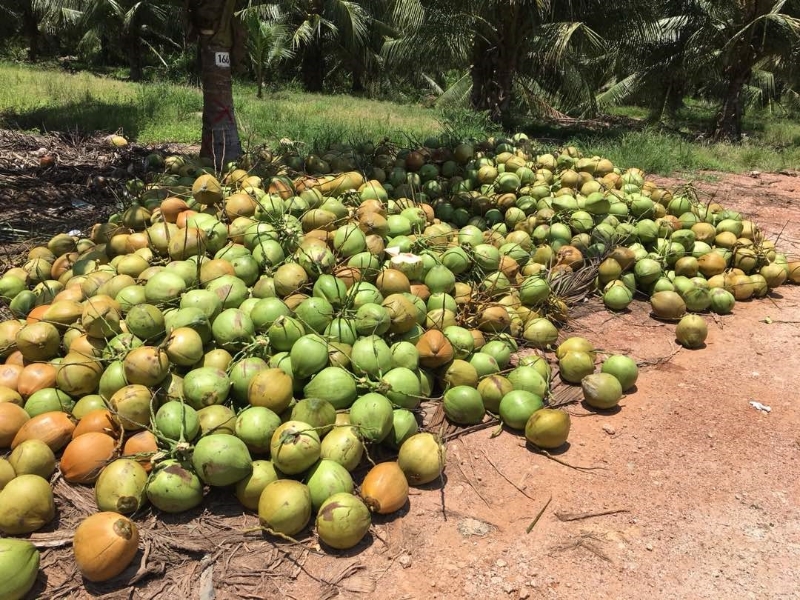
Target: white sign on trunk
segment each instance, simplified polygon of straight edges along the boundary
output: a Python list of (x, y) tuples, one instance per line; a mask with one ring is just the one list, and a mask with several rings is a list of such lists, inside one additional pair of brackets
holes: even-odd
[(228, 52), (215, 52), (215, 66), (222, 68), (230, 68), (230, 56)]

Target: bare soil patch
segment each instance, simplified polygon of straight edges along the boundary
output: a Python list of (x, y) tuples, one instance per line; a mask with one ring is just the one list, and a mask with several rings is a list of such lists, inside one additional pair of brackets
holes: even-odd
[[(362, 544), (347, 553), (327, 553), (309, 536), (296, 545), (272, 539), (255, 530), (258, 518), (242, 509), (229, 493), (214, 491), (196, 511), (173, 517), (147, 512), (136, 517), (144, 539), (134, 564), (118, 578), (103, 585), (84, 585), (72, 562), (69, 539), (80, 518), (95, 509), (91, 489), (71, 487), (56, 479), (59, 520), (49, 530), (30, 536), (42, 547), (42, 572), (32, 597), (61, 598), (381, 598), (386, 600), (472, 598), (797, 598), (800, 551), (800, 351), (800, 288), (786, 286), (765, 300), (737, 303), (733, 315), (708, 319), (710, 333), (704, 350), (681, 350), (674, 341), (674, 325), (653, 321), (647, 304), (637, 301), (622, 315), (595, 309), (592, 299), (582, 307), (569, 332), (584, 335), (604, 350), (629, 354), (642, 364), (637, 390), (623, 399), (619, 411), (598, 414), (576, 403), (567, 407), (573, 417), (569, 448), (551, 458), (530, 451), (520, 436), (487, 428), (449, 441), (445, 483), (413, 490), (409, 505), (397, 515), (375, 519), (373, 529)], [(785, 252), (800, 255), (800, 178), (789, 175), (732, 176), (713, 173), (699, 188), (729, 208), (740, 209), (760, 224)], [(58, 210), (56, 196), (33, 186), (25, 191), (31, 213), (14, 213), (22, 190), (0, 191), (2, 218), (23, 224), (37, 215), (38, 202)], [(101, 218), (105, 196), (97, 195), (96, 212), (74, 213), (72, 207), (50, 222), (53, 231), (86, 226)], [(771, 408), (769, 414), (752, 407), (751, 400)], [(663, 185), (680, 185), (680, 180), (657, 179)], [(125, 158), (106, 167), (125, 169)], [(7, 163), (0, 162), (0, 175), (6, 177)]]
[(85, 139), (78, 136), (52, 136), (29, 135), (4, 130), (0, 132), (0, 213), (3, 225), (0, 229), (4, 242), (25, 241), (63, 231), (65, 227), (80, 229), (89, 226), (111, 213), (116, 205), (116, 199), (122, 192), (123, 178), (135, 176), (135, 170), (127, 171), (127, 167), (136, 161), (130, 151), (119, 151), (98, 138)]
[(0, 266), (15, 260), (17, 254), (32, 244), (46, 240), (56, 233), (76, 230), (87, 231), (94, 223), (101, 222), (120, 208), (126, 180), (145, 175), (145, 157), (154, 150), (169, 151), (185, 151), (186, 147), (174, 146), (147, 147), (135, 145), (116, 149), (101, 136), (88, 136), (67, 133), (36, 135), (0, 129)]

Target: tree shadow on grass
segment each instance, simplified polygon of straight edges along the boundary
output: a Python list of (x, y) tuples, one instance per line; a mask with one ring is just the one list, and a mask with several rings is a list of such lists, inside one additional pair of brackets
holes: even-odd
[(126, 136), (136, 139), (148, 117), (148, 106), (136, 101), (128, 103), (120, 102), (102, 102), (92, 101), (84, 103), (73, 102), (65, 105), (48, 106), (22, 111), (11, 110), (0, 113), (0, 125), (7, 128), (29, 131), (34, 130), (44, 133), (58, 131), (76, 131), (81, 133), (112, 132), (123, 131)]
[(533, 139), (556, 142), (561, 143), (576, 139), (597, 138), (610, 141), (619, 139), (626, 133), (630, 132), (635, 127), (609, 124), (607, 127), (593, 126), (584, 121), (577, 120), (573, 123), (565, 124), (545, 121), (520, 123), (518, 130), (524, 133)]
[(614, 115), (600, 115), (594, 119), (568, 119), (558, 120), (545, 118), (536, 120), (522, 119), (515, 122), (511, 130), (524, 133), (531, 138), (549, 144), (558, 145), (569, 142), (584, 145), (601, 142), (613, 143), (622, 140), (627, 134), (649, 130), (677, 136), (687, 141), (692, 141), (708, 129), (708, 123), (703, 120), (670, 123), (664, 122), (652, 122), (645, 119)]
[(524, 133), (533, 139), (558, 145), (568, 141), (594, 139), (605, 141), (613, 141), (621, 139), (624, 135), (633, 131), (639, 131), (654, 126), (645, 120), (621, 116), (601, 115), (594, 119), (565, 118), (561, 119), (537, 118), (539, 119), (523, 118), (516, 119), (509, 125), (509, 131)]

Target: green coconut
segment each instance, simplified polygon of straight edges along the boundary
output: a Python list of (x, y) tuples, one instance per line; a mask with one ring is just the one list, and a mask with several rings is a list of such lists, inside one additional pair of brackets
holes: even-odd
[(266, 485), (261, 494), (258, 505), (258, 513), (261, 524), (276, 533), (291, 536), (296, 534), (303, 530), (310, 520), (312, 512), (312, 504), (311, 495), (308, 487), (300, 482), (288, 479), (279, 479)]
[(678, 324), (676, 331), (676, 338), (681, 345), (689, 349), (695, 349), (703, 347), (708, 334), (706, 321), (701, 316), (689, 314), (683, 317)]
[(524, 429), (532, 414), (544, 407), (543, 401), (541, 397), (533, 393), (523, 390), (513, 390), (504, 396), (501, 401), (499, 407), (499, 412), (502, 422), (509, 427), (520, 430)]
[(594, 356), (594, 346), (590, 341), (585, 338), (577, 336), (573, 336), (568, 338), (557, 347), (556, 352), (557, 358), (561, 359), (569, 352), (584, 352)]
[(55, 517), (55, 507), (53, 493), (48, 481), (38, 475), (30, 474), (22, 474), (11, 480), (0, 492), (0, 532), (9, 535), (27, 534), (36, 531), (52, 521)]
[(383, 441), (390, 433), (393, 423), (393, 407), (391, 401), (384, 395), (372, 392), (359, 397), (350, 408), (350, 417), (352, 425), (358, 428), (359, 432), (366, 440), (377, 443)]
[(279, 475), (270, 461), (266, 460), (257, 460), (252, 463), (253, 470), (251, 474), (238, 482), (235, 487), (235, 493), (237, 498), (246, 509), (257, 511), (260, 497), (265, 487), (270, 483), (279, 479)]
[(485, 410), (480, 392), (476, 389), (472, 387), (462, 385), (451, 388), (445, 393), (443, 405), (446, 417), (454, 423), (461, 425), (473, 425), (482, 422), (485, 412)]
[(726, 315), (731, 313), (735, 304), (736, 300), (733, 294), (727, 290), (722, 288), (713, 288), (710, 293), (710, 310), (717, 314)]
[(609, 373), (598, 373), (588, 375), (581, 380), (581, 384), (583, 391), (585, 400), (591, 407), (602, 409), (609, 409), (615, 407), (621, 399), (623, 393), (621, 384), (615, 376)]
[(298, 401), (292, 408), (291, 415), (291, 420), (299, 421), (307, 423), (318, 429), (320, 436), (323, 436), (331, 430), (336, 419), (336, 411), (332, 404), (328, 401), (316, 398), (307, 398)]
[(342, 550), (351, 548), (359, 543), (367, 533), (371, 524), (371, 516), (369, 510), (362, 500), (350, 493), (338, 493), (331, 496), (320, 506), (316, 521), (316, 529), (321, 541), (335, 549)]
[(352, 493), (354, 488), (354, 482), (348, 470), (338, 462), (328, 459), (322, 459), (309, 470), (306, 481), (311, 497), (313, 509), (317, 511), (328, 498), (337, 493)]
[(547, 408), (543, 408), (532, 413), (525, 426), (525, 436), (527, 441), (537, 447), (547, 449), (557, 449), (567, 441), (571, 423), (569, 413), (564, 411)]
[(559, 361), (559, 372), (562, 379), (567, 382), (575, 384), (580, 383), (584, 377), (594, 372), (594, 360), (592, 355), (586, 352), (578, 351), (568, 351)]
[(676, 292), (670, 291), (661, 291), (654, 294), (650, 300), (653, 313), (657, 318), (668, 320), (676, 320), (682, 317), (686, 313), (687, 307), (685, 302), (681, 296)]
[(7, 600), (20, 600), (25, 597), (35, 584), (40, 562), (40, 553), (30, 541), (6, 538), (0, 540), (0, 598)]
[(636, 362), (628, 356), (620, 355), (611, 355), (602, 364), (601, 372), (610, 374), (617, 378), (620, 383), (623, 392), (630, 390), (636, 383), (638, 376), (638, 368)]

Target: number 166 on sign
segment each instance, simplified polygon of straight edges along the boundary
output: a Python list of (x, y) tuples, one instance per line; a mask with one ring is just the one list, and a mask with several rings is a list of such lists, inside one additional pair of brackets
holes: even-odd
[(222, 68), (230, 68), (230, 56), (228, 52), (215, 52), (215, 66)]

